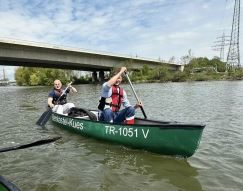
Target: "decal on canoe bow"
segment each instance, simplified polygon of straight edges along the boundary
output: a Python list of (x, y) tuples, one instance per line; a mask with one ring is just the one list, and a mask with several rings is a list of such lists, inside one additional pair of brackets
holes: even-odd
[(82, 122), (76, 121), (74, 119), (70, 118), (66, 118), (58, 116), (52, 116), (52, 120), (63, 125), (67, 125), (74, 128), (78, 129), (83, 130), (84, 126)]

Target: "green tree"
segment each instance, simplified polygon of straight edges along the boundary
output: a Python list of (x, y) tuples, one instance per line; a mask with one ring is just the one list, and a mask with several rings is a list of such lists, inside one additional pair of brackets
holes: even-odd
[(60, 79), (64, 85), (70, 81), (71, 77), (70, 78), (71, 72), (58, 69), (40, 68), (20, 67), (16, 70), (15, 74), (15, 78), (17, 85), (28, 85), (32, 86), (41, 85), (52, 85), (54, 80), (56, 79)]
[(31, 86), (35, 86), (39, 84), (39, 79), (36, 74), (37, 73), (32, 73), (34, 74), (30, 75), (30, 84)]

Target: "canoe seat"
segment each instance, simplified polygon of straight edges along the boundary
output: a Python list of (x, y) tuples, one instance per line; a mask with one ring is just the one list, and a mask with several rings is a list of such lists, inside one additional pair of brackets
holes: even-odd
[(78, 116), (74, 118), (85, 119), (90, 119), (89, 116)]
[(79, 118), (85, 118), (89, 119), (88, 118), (93, 121), (97, 121), (97, 115), (94, 113), (88, 110), (83, 108), (74, 107), (70, 109), (68, 113), (68, 116)]

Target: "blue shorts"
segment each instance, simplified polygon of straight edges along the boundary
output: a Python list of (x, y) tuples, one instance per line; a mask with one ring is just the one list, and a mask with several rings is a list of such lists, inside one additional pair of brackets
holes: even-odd
[(121, 123), (125, 121), (126, 119), (131, 118), (135, 116), (135, 111), (134, 107), (130, 106), (118, 112), (114, 112), (109, 108), (105, 109), (101, 112), (99, 117), (99, 121), (112, 122), (117, 123)]

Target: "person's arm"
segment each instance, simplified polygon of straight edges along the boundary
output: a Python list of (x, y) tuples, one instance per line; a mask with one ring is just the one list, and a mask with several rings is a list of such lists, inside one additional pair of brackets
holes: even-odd
[(69, 88), (71, 94), (76, 93), (77, 93), (76, 87), (75, 89), (74, 87), (70, 85)]
[(123, 96), (122, 103), (124, 108), (131, 106), (131, 105), (127, 97), (126, 91), (124, 89), (123, 92)]
[(108, 85), (108, 82), (104, 82), (106, 83), (103, 83), (101, 93), (101, 97), (105, 97), (106, 98), (110, 97), (112, 93), (111, 88), (112, 87)]
[(54, 104), (52, 103), (53, 99), (53, 97), (48, 97), (48, 106), (52, 108), (54, 107)]
[(120, 71), (110, 79), (107, 83), (110, 87), (115, 84), (118, 78), (127, 70), (126, 67), (122, 67)]
[(53, 97), (55, 96), (55, 92), (52, 90), (53, 91), (49, 92), (48, 97), (48, 101), (47, 99), (48, 105), (48, 106), (52, 108), (56, 105), (53, 104)]
[[(127, 95), (125, 91), (125, 90), (122, 91), (124, 92), (123, 99), (123, 107), (126, 107), (124, 108), (131, 106), (131, 105), (127, 97)], [(143, 105), (140, 101), (139, 103), (136, 103), (135, 107), (134, 105), (134, 109), (136, 109), (142, 106), (143, 108)]]

